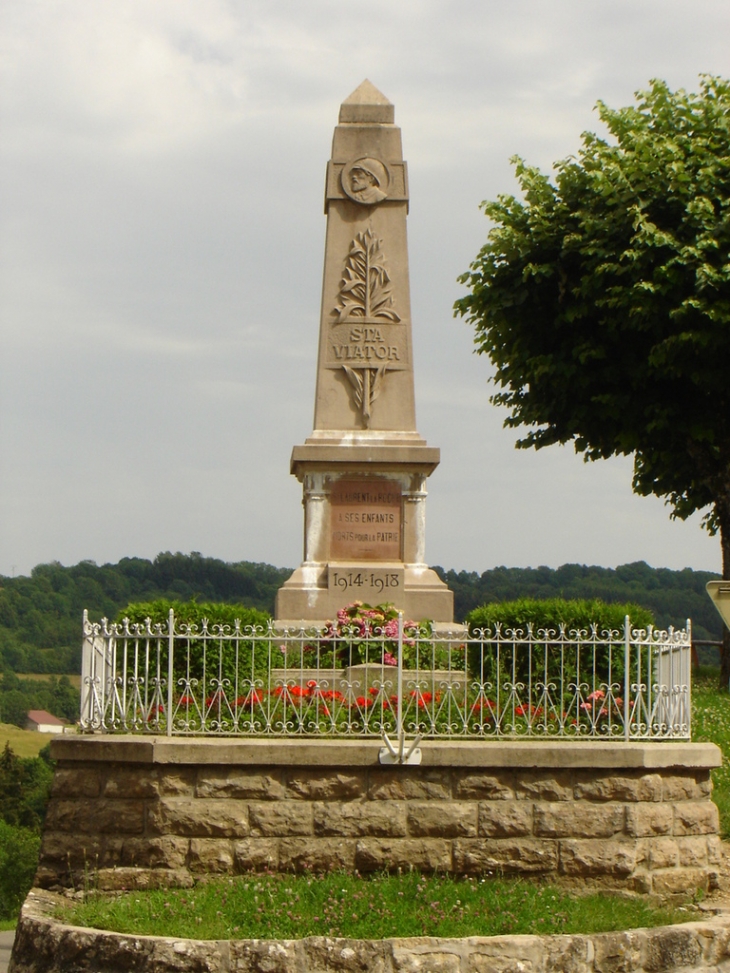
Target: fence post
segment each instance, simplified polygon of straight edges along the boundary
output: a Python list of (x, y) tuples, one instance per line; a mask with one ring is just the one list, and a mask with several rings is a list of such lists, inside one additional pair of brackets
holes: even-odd
[(170, 608), (168, 618), (168, 680), (167, 703), (167, 709), (166, 732), (168, 737), (172, 736), (173, 696), (173, 684), (174, 674), (173, 659), (174, 637), (174, 610)]
[(625, 672), (624, 677), (624, 732), (625, 740), (629, 742), (630, 736), (630, 728), (629, 724), (630, 708), (629, 702), (630, 680), (630, 637), (631, 627), (629, 615), (627, 614), (624, 620), (624, 668)]
[(686, 703), (687, 731), (691, 739), (692, 694), (691, 689), (692, 667), (691, 650), (692, 652), (692, 638), (691, 619), (687, 618), (686, 623), (688, 650), (682, 653), (680, 648), (680, 664), (683, 669), (683, 677), (681, 685), (686, 688), (684, 692)]
[(398, 634), (397, 695), (398, 701), (396, 715), (396, 734), (398, 742), (399, 754), (400, 761), (402, 762), (404, 750), (404, 736), (402, 724), (403, 694), (403, 614), (400, 610), (398, 613)]
[(80, 722), (83, 727), (86, 721), (91, 722), (91, 714), (87, 714), (87, 720), (85, 720), (85, 709), (89, 709), (92, 697), (93, 661), (93, 640), (89, 635), (89, 629), (88, 610), (84, 609), (82, 628), (83, 633), (82, 648), (81, 686), (80, 701)]

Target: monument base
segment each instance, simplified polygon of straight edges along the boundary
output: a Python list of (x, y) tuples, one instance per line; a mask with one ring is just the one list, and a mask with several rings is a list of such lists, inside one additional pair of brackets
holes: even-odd
[(405, 565), (401, 562), (367, 564), (366, 562), (303, 563), (277, 592), (275, 610), (277, 625), (287, 627), (300, 627), (302, 623), (316, 625), (335, 618), (338, 610), (357, 600), (372, 605), (390, 603), (403, 612), (407, 620), (421, 621), (428, 620), (437, 623), (437, 627), (453, 628), (453, 594), (433, 570), (425, 565)]
[(211, 873), (340, 870), (366, 872), (406, 869), (461, 875), (511, 874), (544, 879), (584, 890), (591, 888), (662, 894), (691, 894), (715, 885), (721, 853), (718, 811), (712, 801), (710, 771), (723, 762), (716, 745), (666, 742), (424, 740), (420, 767), (381, 766), (379, 762), (380, 739), (163, 738), (155, 735), (60, 736), (50, 744), (55, 767), (53, 794), (45, 822), (36, 885), (48, 888), (80, 888), (90, 869), (99, 890), (138, 887), (187, 886)]

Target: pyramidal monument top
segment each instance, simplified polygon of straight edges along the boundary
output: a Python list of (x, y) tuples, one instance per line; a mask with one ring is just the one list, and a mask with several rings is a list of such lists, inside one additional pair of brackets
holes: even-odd
[(291, 471), (303, 485), (305, 518), (304, 561), (277, 594), (276, 618), (294, 624), (332, 619), (339, 608), (354, 600), (376, 603), (392, 602), (412, 619), (451, 623), (453, 615), (453, 595), (425, 563), (425, 518), (426, 480), (440, 462), (439, 449), (428, 446), (416, 427), (409, 275), (406, 224), (409, 198), (407, 166), (403, 158), (400, 129), (394, 123), (394, 105), (367, 79), (341, 105), (325, 179), (326, 236), (313, 429), (309, 437), (292, 451)]
[(340, 124), (353, 123), (394, 124), (394, 105), (366, 78), (340, 106), (339, 120)]

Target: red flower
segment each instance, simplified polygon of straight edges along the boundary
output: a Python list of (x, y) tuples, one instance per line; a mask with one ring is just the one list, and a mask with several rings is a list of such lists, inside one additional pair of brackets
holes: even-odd
[(178, 701), (179, 705), (187, 706), (194, 705), (194, 698), (188, 695), (184, 695)]
[(245, 706), (252, 706), (263, 701), (263, 694), (259, 690), (253, 689), (245, 696), (241, 696), (236, 699), (235, 705), (240, 707)]

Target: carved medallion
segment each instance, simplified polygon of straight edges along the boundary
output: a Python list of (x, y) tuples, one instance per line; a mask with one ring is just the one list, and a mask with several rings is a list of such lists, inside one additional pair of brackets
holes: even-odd
[(342, 171), (341, 176), (342, 189), (349, 198), (358, 204), (372, 206), (387, 198), (390, 184), (390, 177), (387, 166), (382, 162), (374, 158), (366, 157), (349, 162)]

